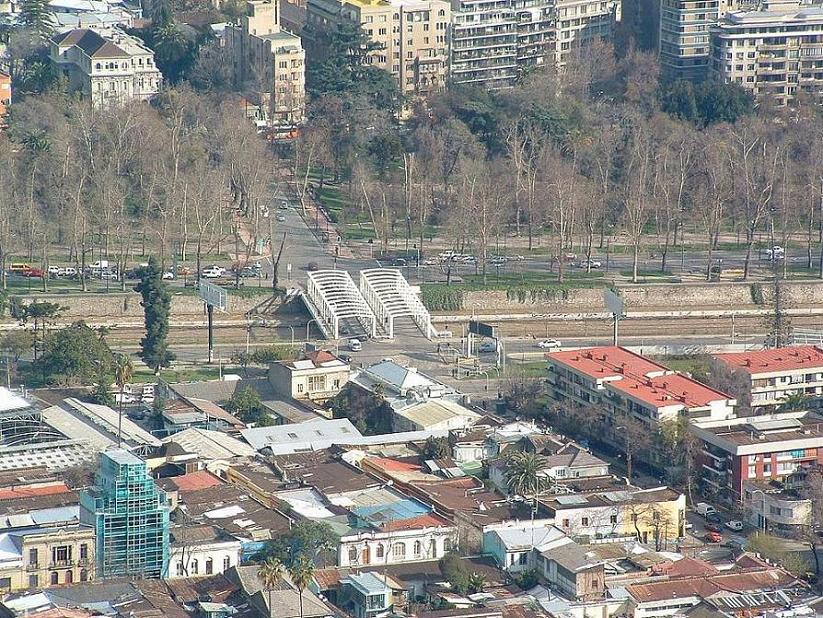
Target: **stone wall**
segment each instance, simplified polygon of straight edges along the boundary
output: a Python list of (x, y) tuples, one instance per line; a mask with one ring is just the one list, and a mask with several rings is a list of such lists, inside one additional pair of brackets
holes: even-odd
[[(143, 309), (140, 295), (132, 292), (119, 293), (59, 294), (18, 295), (14, 296), (25, 304), (35, 301), (57, 303), (67, 308), (62, 315), (62, 321), (73, 321), (81, 319), (92, 321), (98, 321), (102, 319), (124, 319), (130, 321), (139, 321), (143, 319)], [(171, 313), (173, 318), (205, 319), (203, 303), (197, 296), (190, 294), (172, 294)], [(264, 295), (249, 297), (232, 297), (229, 291), (229, 311), (224, 317), (239, 317), (268, 297)]]
[[(633, 311), (677, 308), (682, 310), (716, 308), (720, 309), (759, 308), (768, 303), (772, 295), (771, 282), (722, 282), (715, 283), (650, 284), (618, 286), (629, 312)], [(520, 313), (601, 312), (606, 310), (601, 289), (572, 289), (567, 291), (512, 294), (500, 290), (464, 292), (463, 312), (468, 313)], [(823, 281), (785, 282), (786, 295), (789, 306), (799, 307), (823, 304)], [(453, 313), (446, 311), (438, 313)]]

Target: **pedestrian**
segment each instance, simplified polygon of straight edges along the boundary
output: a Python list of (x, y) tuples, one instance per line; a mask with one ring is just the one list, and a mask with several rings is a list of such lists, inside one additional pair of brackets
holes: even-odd
[(437, 353), (440, 353), (441, 351), (441, 344), (439, 343), (437, 343)]

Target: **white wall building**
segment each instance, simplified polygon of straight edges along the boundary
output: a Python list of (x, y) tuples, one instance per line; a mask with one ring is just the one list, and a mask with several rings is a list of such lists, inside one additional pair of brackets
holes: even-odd
[(49, 56), (59, 72), (68, 80), (70, 90), (79, 93), (96, 107), (102, 107), (131, 100), (148, 100), (157, 94), (164, 78), (154, 63), (154, 52), (143, 44), (141, 40), (113, 27), (108, 30), (74, 29), (52, 37)]
[(433, 520), (416, 528), (393, 530), (365, 530), (342, 536), (338, 551), (338, 566), (355, 566), (382, 565), (415, 562), (426, 560), (436, 560), (457, 548), (457, 529), (446, 521), (432, 516)]
[(240, 565), (241, 553), (241, 542), (223, 533), (213, 526), (199, 526), (172, 528), (168, 579), (213, 575), (225, 573), (229, 568)]

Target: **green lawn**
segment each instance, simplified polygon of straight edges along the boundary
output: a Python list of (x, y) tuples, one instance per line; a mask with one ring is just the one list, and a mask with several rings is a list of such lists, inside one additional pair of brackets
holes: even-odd
[[(171, 383), (178, 382), (187, 382), (211, 380), (217, 380), (220, 376), (220, 369), (216, 366), (200, 366), (198, 367), (187, 367), (163, 369), (160, 376), (163, 380)], [(136, 369), (132, 377), (132, 381), (137, 383), (144, 382), (151, 382), (156, 380), (156, 378), (151, 370), (145, 367), (141, 367)], [(223, 366), (223, 374), (230, 373), (241, 373), (243, 369)]]

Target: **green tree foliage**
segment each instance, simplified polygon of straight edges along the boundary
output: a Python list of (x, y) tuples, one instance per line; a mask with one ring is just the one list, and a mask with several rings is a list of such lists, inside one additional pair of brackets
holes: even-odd
[(327, 523), (306, 520), (296, 523), (288, 533), (280, 535), (266, 544), (259, 557), (264, 560), (277, 559), (288, 567), (292, 565), (299, 557), (304, 557), (318, 564), (324, 563), (325, 553), (334, 550), (339, 542), (339, 537)]
[(91, 398), (94, 403), (111, 407), (115, 405), (115, 398), (109, 386), (110, 381), (107, 375), (101, 375), (97, 382), (91, 395)]
[(43, 353), (34, 364), (34, 368), (42, 375), (44, 382), (51, 384), (69, 385), (90, 384), (99, 381), (100, 375), (110, 375), (113, 367), (113, 356), (107, 344), (99, 339), (94, 329), (80, 321), (51, 334), (46, 341)]
[(22, 0), (19, 4), (19, 13), (16, 19), (20, 25), (35, 41), (41, 45), (45, 45), (48, 41), (50, 37), (54, 35), (54, 15), (48, 0)]
[(141, 270), (141, 282), (133, 289), (141, 294), (146, 334), (141, 340), (141, 350), (140, 355), (143, 360), (158, 376), (161, 368), (167, 367), (174, 358), (173, 354), (168, 350), (167, 341), (171, 303), (171, 297), (166, 284), (163, 280), (159, 265), (156, 259), (152, 256), (149, 260), (148, 265)]
[(222, 406), (228, 411), (236, 416), (245, 423), (252, 423), (260, 427), (273, 425), (275, 423), (262, 404), (260, 397), (257, 391), (250, 387), (247, 387), (236, 390), (229, 401)]
[(704, 82), (696, 86), (686, 80), (679, 80), (672, 83), (663, 94), (661, 103), (664, 111), (677, 118), (705, 126), (721, 122), (735, 123), (740, 117), (753, 113), (753, 99), (740, 85), (732, 83), (727, 84), (713, 81)]
[(539, 575), (535, 569), (528, 569), (520, 573), (516, 580), (517, 585), (524, 590), (529, 590), (535, 587), (539, 582)]
[(464, 560), (455, 554), (450, 552), (441, 558), (438, 563), (440, 571), (445, 580), (450, 583), (453, 590), (459, 594), (468, 594), (470, 586), (470, 579), (472, 575)]
[(431, 436), (425, 441), (422, 454), (428, 459), (439, 459), (451, 456), (451, 449), (449, 443), (448, 438), (444, 437), (437, 437)]
[(312, 561), (305, 556), (300, 556), (293, 561), (288, 570), (292, 582), (297, 590), (299, 598), (299, 608), (300, 618), (304, 617), (303, 598), (303, 591), (309, 586), (313, 579), (314, 571), (314, 565)]
[(0, 350), (7, 358), (10, 363), (10, 368), (12, 373), (16, 373), (19, 361), (21, 357), (32, 349), (34, 344), (35, 339), (34, 334), (27, 330), (18, 330), (5, 333), (0, 339)]
[(270, 558), (262, 563), (257, 574), (264, 587), (268, 594), (269, 610), (271, 613), (272, 603), (272, 592), (279, 583), (286, 571), (285, 565), (279, 560), (275, 558)]
[(335, 418), (348, 418), (357, 429), (365, 435), (377, 435), (392, 432), (392, 411), (390, 406), (379, 394), (366, 392), (351, 385), (347, 385), (332, 400), (330, 405)]
[(320, 31), (316, 33), (318, 38), (317, 48), (326, 50), (325, 56), (309, 63), (307, 69), (307, 92), (315, 98), (332, 95), (348, 100), (363, 96), (379, 109), (394, 111), (399, 108), (401, 97), (395, 80), (387, 71), (371, 66), (367, 62), (367, 57), (372, 52), (380, 50), (381, 46), (370, 39), (359, 24), (343, 24), (333, 31)]

